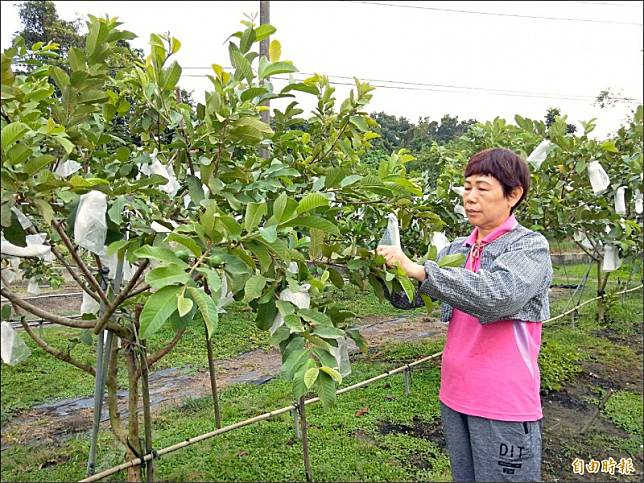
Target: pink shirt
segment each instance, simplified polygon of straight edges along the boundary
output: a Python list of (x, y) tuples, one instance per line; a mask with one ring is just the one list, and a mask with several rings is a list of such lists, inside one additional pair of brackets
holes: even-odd
[[(448, 329), (447, 340), (442, 357), (440, 400), (451, 409), (465, 414), (503, 421), (534, 421), (542, 418), (540, 395), (540, 374), (537, 362), (541, 340), (541, 323), (516, 320), (505, 320), (484, 324), (471, 315), (454, 308)], [(484, 246), (516, 227), (517, 221), (512, 214), (502, 225), (482, 239), (480, 250), (476, 245), (479, 228), (475, 228), (465, 243), (473, 246), (464, 268), (477, 272), (480, 265), (480, 256)]]

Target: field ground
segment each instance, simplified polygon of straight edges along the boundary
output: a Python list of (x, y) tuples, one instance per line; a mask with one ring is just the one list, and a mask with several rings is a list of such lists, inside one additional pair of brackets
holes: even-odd
[[(573, 327), (570, 316), (544, 325), (541, 359), (544, 443), (543, 480), (642, 481), (642, 292), (613, 297), (609, 322), (600, 326), (595, 320), (593, 302), (580, 310)], [(442, 481), (451, 479), (438, 413), (439, 360), (413, 369), (410, 395), (405, 396), (403, 378), (399, 374), (338, 397), (336, 406), (328, 411), (317, 405), (307, 407), (313, 479), (329, 481), (363, 480), (416, 481)], [(87, 417), (78, 417), (75, 424), (51, 426), (52, 420), (27, 418), (38, 404), (91, 396), (94, 382), (78, 370), (50, 358), (31, 345), (34, 354), (17, 367), (2, 366), (2, 481), (65, 481), (83, 478), (89, 446)], [(246, 480), (263, 481), (304, 480), (301, 445), (294, 435), (292, 417), (287, 414), (182, 449), (155, 462), (156, 480)], [(342, 385), (349, 385), (442, 349), (445, 327), (419, 310), (405, 314), (379, 302), (371, 295), (348, 289), (338, 295), (338, 299), (359, 314), (371, 352), (353, 355), (353, 372)], [(245, 375), (243, 363), (251, 353), (257, 358), (247, 372), (263, 367), (271, 353), (264, 333), (255, 329), (248, 309), (237, 303), (223, 319), (215, 337), (215, 356), (230, 373)], [(206, 391), (156, 407), (154, 419), (154, 447), (158, 449), (214, 429), (211, 401)], [(289, 388), (281, 379), (268, 377), (254, 377), (253, 384), (230, 382), (221, 393), (224, 426), (292, 403)], [(190, 332), (156, 370), (176, 371), (177, 377), (185, 376), (205, 381), (207, 372), (203, 334), (197, 330)], [(557, 268), (551, 308), (553, 316), (572, 306), (571, 295), (585, 300), (595, 295), (594, 271), (583, 293), (574, 293), (573, 288), (586, 272), (586, 265)], [(571, 464), (575, 458), (600, 461), (609, 458), (631, 458), (636, 473), (627, 476), (602, 472), (574, 475)], [(123, 454), (104, 424), (100, 437), (97, 471), (122, 463)], [(630, 287), (640, 282), (641, 272), (633, 273), (625, 266), (614, 277), (610, 288), (617, 289), (630, 277)], [(62, 348), (68, 343), (69, 331), (45, 327), (47, 341)], [(93, 349), (80, 343), (70, 349), (82, 359), (91, 361)], [(403, 315), (410, 316), (403, 325), (385, 322)], [(161, 333), (156, 344), (170, 333)], [(113, 479), (124, 479), (123, 472)]]

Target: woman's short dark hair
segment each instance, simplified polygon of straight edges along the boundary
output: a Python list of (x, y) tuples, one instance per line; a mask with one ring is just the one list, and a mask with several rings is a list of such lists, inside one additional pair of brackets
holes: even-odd
[(511, 210), (512, 213), (528, 194), (530, 183), (530, 172), (526, 162), (519, 156), (511, 150), (503, 148), (489, 148), (474, 154), (470, 159), (465, 170), (465, 178), (474, 175), (488, 175), (492, 176), (499, 181), (502, 186), (504, 195), (507, 199), (515, 187), (520, 186), (523, 188), (523, 193), (520, 199)]

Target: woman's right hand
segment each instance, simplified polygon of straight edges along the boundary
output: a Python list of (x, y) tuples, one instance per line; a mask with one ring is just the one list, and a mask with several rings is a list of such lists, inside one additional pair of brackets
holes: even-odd
[(384, 245), (379, 245), (376, 250), (376, 253), (383, 256), (388, 267), (392, 267), (399, 265), (405, 272), (408, 276), (417, 280), (422, 281), (425, 279), (425, 274), (424, 267), (415, 263), (407, 257), (400, 247)]

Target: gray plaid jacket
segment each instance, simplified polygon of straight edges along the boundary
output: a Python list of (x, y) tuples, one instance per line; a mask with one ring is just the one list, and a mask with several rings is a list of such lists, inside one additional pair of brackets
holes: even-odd
[[(536, 322), (550, 318), (548, 291), (553, 273), (548, 243), (545, 237), (518, 224), (514, 229), (486, 245), (482, 251), (480, 268), (475, 272), (462, 268), (440, 268), (434, 261), (424, 261), (426, 279), (419, 285), (414, 301), (410, 302), (404, 291), (387, 294), (393, 306), (402, 309), (413, 309), (424, 305), (420, 296), (421, 292), (443, 302), (441, 309), (441, 321), (447, 323), (451, 319), (453, 306), (479, 319), (483, 324), (503, 320), (512, 319)], [(439, 257), (457, 253), (469, 254), (470, 245), (465, 243), (466, 238), (458, 238), (440, 252)]]

